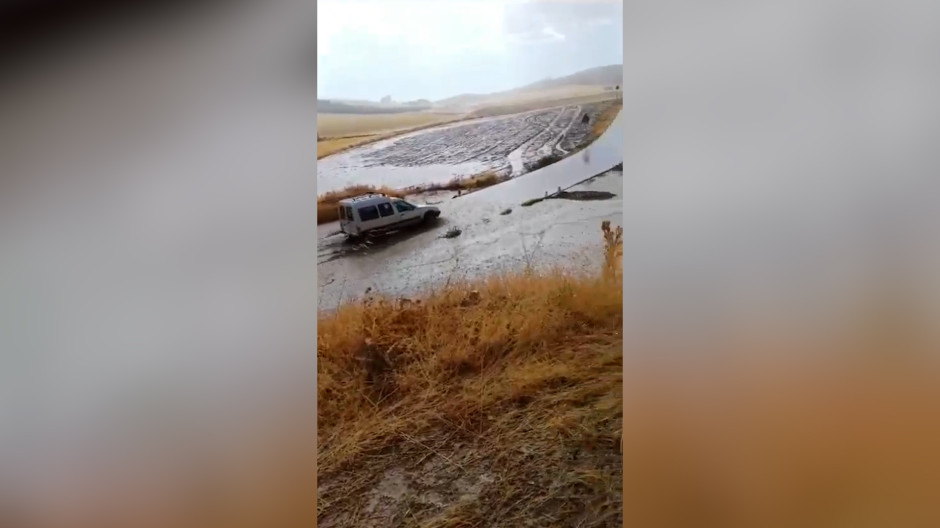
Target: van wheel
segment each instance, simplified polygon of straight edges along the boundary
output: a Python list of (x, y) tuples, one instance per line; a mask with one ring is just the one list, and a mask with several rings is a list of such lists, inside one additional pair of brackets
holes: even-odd
[(422, 218), (422, 221), (425, 222), (438, 218), (440, 213), (432, 211), (425, 213)]

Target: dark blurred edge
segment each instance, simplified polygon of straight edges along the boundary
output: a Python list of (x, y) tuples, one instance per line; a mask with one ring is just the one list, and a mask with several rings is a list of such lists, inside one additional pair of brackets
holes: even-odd
[(0, 4), (0, 78), (16, 74), (16, 67), (28, 62), (45, 58), (62, 48), (82, 39), (141, 22), (160, 22), (162, 17), (187, 16), (203, 10), (225, 6), (232, 7), (244, 0), (153, 0), (131, 1), (109, 0), (6, 0)]

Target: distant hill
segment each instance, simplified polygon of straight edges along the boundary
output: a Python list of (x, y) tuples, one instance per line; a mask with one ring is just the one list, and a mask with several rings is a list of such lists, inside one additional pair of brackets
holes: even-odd
[(381, 106), (377, 103), (373, 103), (366, 101), (355, 104), (333, 100), (317, 99), (317, 113), (324, 113), (349, 114), (389, 114), (420, 111), (430, 109), (431, 105), (430, 101), (424, 100), (413, 101), (402, 104), (396, 104), (388, 106)]
[(541, 90), (561, 88), (568, 86), (617, 86), (622, 84), (623, 72), (623, 64), (616, 64), (582, 70), (562, 77), (545, 79), (531, 84), (509, 90), (487, 94), (462, 94), (433, 102), (435, 106), (467, 106), (484, 103), (491, 100), (506, 96)]
[(592, 68), (584, 70), (565, 76), (557, 78), (549, 78), (515, 89), (509, 91), (514, 92), (518, 92), (551, 88), (573, 85), (595, 85), (614, 86), (622, 84), (623, 72), (623, 68), (622, 64), (617, 64)]
[(501, 100), (523, 96), (528, 92), (538, 92), (548, 90), (563, 90), (569, 86), (573, 88), (596, 87), (612, 88), (622, 83), (623, 69), (622, 63), (582, 70), (562, 77), (545, 79), (531, 84), (509, 90), (487, 94), (479, 94), (471, 93), (458, 95), (433, 102), (423, 99), (401, 103), (393, 101), (390, 96), (386, 96), (385, 101), (374, 101), (339, 99), (317, 99), (317, 111), (321, 113), (356, 114), (389, 114), (427, 110), (434, 108), (444, 111), (448, 110), (471, 111), (475, 107), (488, 104), (501, 104)]

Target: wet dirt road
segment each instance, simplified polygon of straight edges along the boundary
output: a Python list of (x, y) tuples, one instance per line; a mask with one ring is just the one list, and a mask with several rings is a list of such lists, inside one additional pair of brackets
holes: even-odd
[[(441, 203), (442, 217), (429, 225), (392, 235), (372, 243), (351, 244), (341, 235), (334, 235), (336, 224), (320, 225), (317, 269), (320, 309), (332, 309), (345, 300), (362, 297), (367, 291), (396, 296), (408, 296), (450, 281), (521, 269), (528, 265), (535, 267), (561, 265), (577, 268), (599, 266), (602, 258), (600, 223), (605, 219), (619, 225), (622, 221), (622, 172), (608, 170), (622, 161), (622, 121), (619, 115), (603, 136), (583, 152), (542, 169), (477, 192), (454, 199), (445, 197)], [(612, 193), (611, 199), (593, 201), (547, 200), (528, 207), (520, 206), (523, 201), (557, 191), (558, 187)], [(445, 239), (440, 236), (454, 225), (463, 231), (457, 238)], [(510, 208), (512, 213), (500, 214)]]

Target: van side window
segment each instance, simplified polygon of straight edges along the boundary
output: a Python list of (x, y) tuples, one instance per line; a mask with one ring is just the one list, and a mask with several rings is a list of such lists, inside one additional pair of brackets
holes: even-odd
[(414, 209), (415, 208), (406, 202), (400, 201), (395, 201), (395, 208), (400, 212), (404, 212), (409, 211)]
[(358, 208), (358, 210), (360, 221), (364, 222), (377, 219), (379, 218), (379, 214), (375, 205)]
[(390, 215), (394, 214), (393, 208), (389, 202), (384, 202), (377, 205), (379, 213), (382, 217), (390, 216)]

